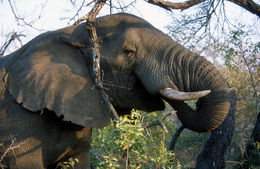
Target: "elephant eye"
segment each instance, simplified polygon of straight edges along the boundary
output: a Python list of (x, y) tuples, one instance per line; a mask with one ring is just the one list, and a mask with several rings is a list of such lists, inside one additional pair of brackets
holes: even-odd
[(135, 51), (131, 50), (124, 50), (125, 55), (128, 57), (133, 57), (135, 55)]
[(123, 51), (125, 56), (126, 62), (127, 60), (127, 65), (130, 66), (134, 64), (136, 59), (135, 55), (136, 57), (136, 51), (127, 49)]

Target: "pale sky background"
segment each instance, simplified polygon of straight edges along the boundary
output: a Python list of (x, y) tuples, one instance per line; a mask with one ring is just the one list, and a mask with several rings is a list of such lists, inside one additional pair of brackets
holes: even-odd
[[(37, 21), (32, 25), (41, 31), (27, 27), (23, 26), (17, 26), (17, 23), (15, 21), (14, 16), (7, 0), (0, 0), (0, 46), (4, 43), (8, 34), (13, 31), (18, 31), (18, 32), (26, 35), (27, 37), (22, 38), (23, 44), (39, 34), (43, 32), (58, 29), (73, 24), (73, 21), (68, 24), (68, 19), (60, 19), (63, 18), (70, 18), (75, 15), (77, 9), (72, 7), (71, 3), (67, 0), (47, 0), (41, 16), (40, 20), (37, 19), (46, 0), (17, 0), (10, 2), (15, 3), (16, 9), (14, 9), (19, 16), (24, 17), (27, 22), (34, 20)], [(129, 12), (145, 19), (159, 29), (166, 33), (167, 33), (165, 26), (171, 21), (171, 17), (169, 16), (167, 11), (163, 9), (153, 5), (149, 4), (143, 0), (137, 0), (136, 9), (131, 8)], [(227, 16), (231, 21), (236, 22), (244, 22), (254, 26), (258, 30), (260, 31), (260, 20), (252, 14), (232, 3), (227, 2), (225, 7)], [(108, 7), (102, 9), (100, 14), (103, 15), (109, 14)], [(81, 11), (79, 18), (90, 11)], [(11, 48), (6, 52), (10, 52), (20, 45), (18, 42), (16, 47)], [(260, 3), (260, 0), (255, 0), (255, 2)], [(77, 2), (82, 2), (82, 0), (77, 0)], [(177, 9), (176, 12), (180, 12)], [(116, 13), (115, 9), (113, 12)]]

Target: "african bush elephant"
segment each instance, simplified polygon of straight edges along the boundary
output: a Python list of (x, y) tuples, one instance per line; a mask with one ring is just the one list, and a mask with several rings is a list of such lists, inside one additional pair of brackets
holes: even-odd
[[(2, 164), (12, 169), (16, 168), (23, 169), (35, 168), (39, 169), (46, 168), (52, 164), (70, 157), (75, 157), (79, 159), (79, 165), (75, 168), (90, 168), (89, 155), (89, 146), (91, 139), (91, 128), (100, 128), (110, 124), (110, 117), (107, 109), (102, 102), (100, 90), (96, 89), (90, 72), (92, 50), (90, 44), (88, 32), (84, 22), (82, 24), (44, 33), (38, 36), (16, 51), (0, 59), (0, 137), (2, 145), (1, 154), (9, 147), (13, 146), (13, 150), (8, 152), (3, 159)], [(228, 85), (216, 68), (205, 58), (191, 52), (154, 27), (146, 21), (133, 15), (121, 13), (98, 18), (95, 23), (100, 44), (102, 77), (106, 94), (108, 95), (119, 114), (126, 114), (132, 109), (139, 109), (149, 112), (164, 109), (164, 100), (168, 102), (177, 112), (178, 117), (185, 127), (196, 132), (202, 132), (211, 131), (218, 127), (224, 120), (230, 108), (230, 97)], [(200, 98), (197, 103), (197, 109), (193, 110), (183, 101)]]

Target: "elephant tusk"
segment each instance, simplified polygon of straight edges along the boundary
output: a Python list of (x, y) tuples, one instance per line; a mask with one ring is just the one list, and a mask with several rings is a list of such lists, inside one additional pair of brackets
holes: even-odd
[(192, 100), (197, 99), (203, 97), (207, 95), (212, 91), (208, 90), (193, 92), (183, 92), (170, 88), (164, 88), (159, 91), (160, 94), (169, 99), (180, 100), (184, 101), (188, 100)]

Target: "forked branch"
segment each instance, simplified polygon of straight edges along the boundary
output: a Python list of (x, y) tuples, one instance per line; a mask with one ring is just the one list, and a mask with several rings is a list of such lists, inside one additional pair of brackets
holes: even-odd
[(168, 129), (167, 128), (163, 122), (167, 117), (175, 113), (176, 113), (176, 111), (172, 111), (167, 113), (160, 119), (155, 121), (149, 122), (142, 124), (142, 127), (145, 129), (148, 136), (149, 137), (151, 137), (150, 132), (149, 134), (148, 128), (154, 126), (158, 125), (162, 127), (162, 129), (166, 132), (164, 133), (168, 133)]
[(6, 41), (0, 49), (0, 57), (4, 56), (4, 54), (7, 49), (10, 45), (11, 43), (17, 39), (20, 41), (22, 40), (18, 39), (22, 36), (26, 36), (25, 35), (17, 33), (18, 32), (14, 32), (11, 36), (9, 40)]
[[(0, 157), (0, 167), (6, 167), (1, 164), (4, 159), (9, 152), (13, 151), (13, 150), (21, 147), (21, 144), (16, 144), (16, 138), (12, 138), (10, 135), (11, 144), (6, 148), (5, 149), (3, 153), (2, 151), (2, 155)], [(5, 145), (1, 145), (1, 142), (0, 145), (1, 146), (5, 147), (3, 146)]]

